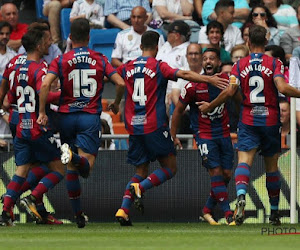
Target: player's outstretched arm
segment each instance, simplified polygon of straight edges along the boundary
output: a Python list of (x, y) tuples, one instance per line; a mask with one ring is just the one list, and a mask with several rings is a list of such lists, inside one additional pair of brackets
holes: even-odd
[(48, 121), (48, 118), (46, 114), (45, 107), (47, 102), (47, 98), (50, 91), (51, 86), (52, 82), (58, 77), (54, 74), (50, 73), (48, 73), (45, 77), (41, 86), (39, 96), (39, 116), (37, 120), (37, 123), (41, 125), (46, 125)]
[(215, 99), (210, 103), (202, 101), (203, 102), (196, 102), (197, 105), (199, 105), (199, 108), (201, 112), (205, 114), (211, 111), (217, 107), (218, 106), (227, 101), (230, 97), (234, 96), (238, 88), (238, 85), (236, 84), (230, 84), (227, 88), (220, 93), (216, 99)]
[(172, 116), (171, 127), (170, 131), (174, 144), (175, 147), (178, 146), (180, 150), (181, 149), (183, 148), (181, 143), (179, 139), (178, 139), (176, 135), (178, 127), (180, 120), (181, 117), (187, 105), (182, 103), (181, 101), (178, 101), (176, 105), (176, 107), (174, 111)]
[(286, 83), (285, 79), (282, 77), (275, 77), (274, 80), (276, 86), (279, 92), (286, 96), (295, 97), (299, 98), (300, 96), (300, 90), (297, 89), (293, 87)]
[(201, 75), (195, 72), (191, 71), (179, 70), (176, 75), (177, 77), (182, 78), (189, 81), (194, 82), (206, 82), (211, 84), (221, 89), (227, 88), (226, 87), (228, 86), (229, 82), (227, 79), (222, 78), (217, 75), (210, 76), (206, 75)]

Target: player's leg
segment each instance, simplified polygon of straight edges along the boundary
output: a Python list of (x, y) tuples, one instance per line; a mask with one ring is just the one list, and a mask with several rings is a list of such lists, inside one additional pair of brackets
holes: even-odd
[(278, 209), (280, 193), (281, 186), (280, 173), (278, 166), (279, 153), (281, 150), (281, 138), (279, 126), (272, 126), (264, 128), (263, 138), (264, 142), (262, 146), (261, 154), (264, 156), (266, 175), (266, 187), (268, 192), (269, 200), (271, 208), (271, 214), (269, 220), (270, 223), (274, 225), (281, 225), (280, 219), (280, 215)]
[(133, 184), (138, 184), (147, 177), (148, 173), (148, 168), (150, 160), (147, 153), (142, 135), (130, 135), (129, 140), (129, 148), (127, 156), (127, 162), (132, 165), (136, 166), (136, 171), (134, 175), (127, 184), (125, 190), (122, 201), (121, 207), (115, 215), (116, 219), (119, 221), (121, 226), (130, 226), (132, 225), (131, 221), (129, 217), (130, 208), (133, 202), (136, 200), (136, 205), (138, 205), (138, 208), (141, 209), (141, 195), (137, 196), (132, 194), (131, 190)]
[[(136, 167), (136, 172), (134, 176), (133, 176), (127, 184), (124, 193), (122, 202), (121, 207), (117, 212), (115, 216), (118, 221), (119, 221), (121, 226), (131, 226), (132, 224), (130, 219), (129, 216), (130, 209), (133, 202), (136, 201), (134, 205), (140, 209), (144, 209), (140, 207), (144, 205), (140, 202), (142, 200), (138, 198), (136, 200), (135, 197), (131, 192), (135, 190), (131, 190), (132, 186), (130, 185), (134, 183), (137, 184), (139, 183), (147, 177), (148, 173), (149, 163), (147, 162)], [(141, 195), (140, 198), (142, 198)]]

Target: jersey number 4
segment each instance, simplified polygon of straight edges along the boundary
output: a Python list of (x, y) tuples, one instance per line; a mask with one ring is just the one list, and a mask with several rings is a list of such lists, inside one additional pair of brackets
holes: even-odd
[(93, 78), (90, 77), (96, 75), (96, 69), (73, 69), (68, 75), (68, 81), (73, 80), (73, 97), (80, 97), (82, 93), (83, 97), (89, 97), (87, 98), (93, 97), (96, 95), (97, 87), (97, 81)]
[(145, 94), (144, 83), (144, 79), (142, 78), (137, 78), (134, 82), (134, 88), (133, 92), (132, 99), (134, 102), (139, 102), (139, 105), (144, 106), (146, 105), (147, 97)]

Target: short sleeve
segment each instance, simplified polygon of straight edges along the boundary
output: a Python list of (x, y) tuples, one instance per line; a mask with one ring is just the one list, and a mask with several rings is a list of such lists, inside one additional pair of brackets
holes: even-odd
[(170, 67), (167, 63), (163, 62), (160, 62), (160, 63), (159, 67), (162, 73), (163, 77), (169, 80), (171, 80), (176, 81), (177, 79), (176, 74), (179, 69), (175, 69)]
[(179, 99), (182, 103), (187, 104), (194, 103), (195, 91), (193, 84), (189, 82), (190, 83), (188, 83), (181, 89), (181, 93)]

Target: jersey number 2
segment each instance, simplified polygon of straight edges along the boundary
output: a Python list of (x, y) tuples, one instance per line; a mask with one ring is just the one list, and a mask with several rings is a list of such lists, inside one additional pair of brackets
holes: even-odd
[(144, 85), (144, 79), (142, 78), (137, 78), (134, 82), (134, 88), (133, 92), (132, 99), (134, 102), (139, 102), (139, 105), (144, 106), (146, 105), (147, 97), (145, 94)]
[(250, 93), (250, 102), (253, 103), (265, 103), (265, 96), (258, 96), (259, 94), (263, 92), (264, 88), (264, 81), (262, 77), (260, 76), (251, 76), (249, 80), (249, 86), (253, 86), (255, 87)]

